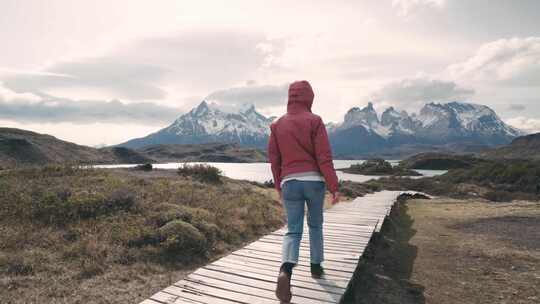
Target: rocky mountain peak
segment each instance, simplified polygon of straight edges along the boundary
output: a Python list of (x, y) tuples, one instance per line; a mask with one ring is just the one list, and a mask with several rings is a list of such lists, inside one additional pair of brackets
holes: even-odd
[(379, 121), (377, 113), (373, 107), (373, 103), (369, 102), (367, 106), (361, 109), (357, 107), (351, 108), (346, 114), (344, 118), (344, 125), (348, 126), (359, 125), (366, 125), (372, 127), (380, 123)]
[(202, 116), (206, 114), (210, 111), (210, 108), (208, 104), (204, 99), (196, 108), (192, 109), (190, 113), (191, 113), (195, 116)]

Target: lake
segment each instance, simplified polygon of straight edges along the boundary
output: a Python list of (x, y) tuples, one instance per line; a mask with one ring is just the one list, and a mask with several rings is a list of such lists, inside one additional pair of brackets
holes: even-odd
[[(188, 164), (206, 164), (214, 166), (220, 169), (226, 177), (237, 179), (241, 179), (259, 182), (264, 182), (272, 179), (271, 169), (269, 163), (230, 163), (208, 162), (191, 162)], [(337, 171), (338, 179), (356, 182), (365, 182), (371, 179), (376, 179), (381, 177), (379, 176), (370, 176), (344, 173), (340, 171)], [(347, 168), (352, 164), (356, 164), (363, 163), (363, 160), (334, 160), (334, 165), (336, 169)], [(159, 164), (153, 164), (153, 168), (164, 169), (176, 169), (185, 163), (163, 163)], [(424, 176), (434, 176), (446, 173), (446, 170), (415, 170)], [(97, 165), (96, 168), (127, 168), (137, 166), (133, 164), (126, 165), (119, 164), (117, 165)], [(389, 161), (392, 165), (396, 165), (400, 162), (396, 160)]]

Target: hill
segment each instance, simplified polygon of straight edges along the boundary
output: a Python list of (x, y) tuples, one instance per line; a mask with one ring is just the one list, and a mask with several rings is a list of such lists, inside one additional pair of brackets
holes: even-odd
[(9, 128), (0, 128), (0, 165), (5, 166), (28, 165), (38, 165), (50, 163), (80, 163), (84, 164), (95, 163), (112, 163), (118, 160), (113, 153), (105, 153), (97, 149), (72, 143), (58, 139), (52, 136), (19, 129)]
[[(253, 148), (245, 148), (233, 143), (206, 143), (208, 144), (175, 145), (171, 144), (167, 145), (154, 145), (138, 148), (136, 151), (158, 162), (192, 161), (211, 162), (266, 162), (266, 156), (263, 150)], [(116, 149), (120, 149), (118, 146)]]
[(495, 149), (489, 150), (479, 154), (481, 155), (479, 156), (491, 159), (531, 159), (540, 160), (540, 133), (533, 134), (520, 137), (513, 140), (511, 144), (506, 146)]
[(473, 155), (445, 154), (447, 153), (421, 153), (408, 158), (399, 163), (404, 167), (413, 169), (436, 170), (464, 169), (473, 167), (476, 164), (482, 162), (482, 160), (477, 158)]
[(181, 162), (198, 161), (221, 162), (266, 162), (266, 155), (262, 150), (242, 147), (237, 144), (212, 143), (196, 145), (157, 145), (149, 146), (138, 149), (132, 149), (124, 147), (107, 147), (98, 149), (61, 140), (49, 135), (13, 128), (0, 128), (0, 167), (11, 167), (25, 165), (66, 164), (134, 164), (161, 162)]

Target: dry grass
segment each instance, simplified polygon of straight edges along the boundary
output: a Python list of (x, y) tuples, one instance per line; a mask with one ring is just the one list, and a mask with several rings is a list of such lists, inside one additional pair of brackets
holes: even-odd
[(540, 203), (517, 201), (513, 203), (491, 203), (474, 200), (460, 200), (439, 198), (432, 200), (410, 200), (405, 204), (398, 204), (384, 225), (381, 234), (374, 237), (356, 272), (353, 285), (344, 303), (441, 304), (470, 303), (481, 304), (504, 303), (540, 303), (540, 242), (538, 238), (540, 231)]
[(540, 303), (540, 268), (540, 250), (537, 236), (540, 232), (540, 204), (532, 202), (496, 203), (488, 203), (471, 200), (465, 201), (439, 199), (434, 201), (412, 201), (408, 204), (410, 214), (415, 221), (413, 227), (418, 232), (411, 240), (411, 245), (418, 247), (418, 254), (415, 261), (411, 280), (425, 287), (426, 303)]
[(0, 172), (0, 286), (1, 303), (135, 303), (181, 278), (185, 273), (282, 225), (283, 214), (279, 203), (260, 188), (249, 183), (222, 178), (219, 184), (207, 184), (171, 173), (118, 170), (113, 171), (56, 167), (39, 168)]

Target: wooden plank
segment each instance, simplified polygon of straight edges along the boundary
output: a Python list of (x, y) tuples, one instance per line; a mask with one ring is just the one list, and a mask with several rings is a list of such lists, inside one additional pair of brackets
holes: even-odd
[[(237, 252), (233, 253), (232, 255), (248, 257), (255, 257), (269, 260), (281, 263), (282, 258), (280, 254), (273, 252), (263, 250), (265, 249), (251, 248), (245, 248), (244, 250)], [(326, 254), (324, 264), (328, 266), (329, 264), (334, 263), (345, 263), (355, 265), (358, 261), (359, 255), (344, 254), (340, 256), (335, 255), (330, 257)], [(310, 259), (309, 254), (304, 252), (300, 251), (299, 256), (299, 264), (310, 264)]]
[[(274, 267), (275, 270), (269, 270), (259, 266), (255, 263), (248, 263), (244, 260), (235, 260), (232, 258), (227, 257), (227, 259), (222, 259), (217, 263), (205, 266), (204, 269), (223, 272), (232, 273), (242, 276), (275, 282), (277, 277), (279, 267)], [(292, 285), (300, 287), (313, 288), (324, 286), (325, 290), (343, 289), (343, 292), (346, 287), (348, 280), (341, 278), (326, 277), (323, 279), (315, 279), (307, 272), (296, 269), (295, 268), (292, 280)]]
[(159, 304), (161, 303), (154, 300), (150, 299), (147, 299), (143, 301), (139, 304)]
[[(336, 250), (336, 249), (341, 251), (349, 249), (353, 249), (357, 248), (362, 245), (368, 244), (369, 239), (365, 238), (366, 239), (360, 239), (356, 241), (349, 241), (345, 238), (324, 237), (323, 235), (324, 249)], [(269, 236), (271, 235), (259, 239), (258, 243), (259, 242), (266, 242), (277, 243), (280, 248), (283, 241), (284, 236)], [(301, 245), (310, 246), (310, 241), (309, 237), (305, 236), (300, 241)]]
[[(332, 246), (345, 246), (345, 248), (349, 247), (353, 247), (353, 248), (358, 246), (367, 244), (369, 242), (369, 238), (365, 237), (359, 238), (355, 240), (348, 239), (344, 237), (335, 237), (323, 236), (324, 243), (325, 247), (328, 246), (332, 249)], [(273, 235), (268, 235), (260, 239), (260, 241), (276, 241), (282, 244), (283, 236)], [(302, 237), (302, 243), (309, 244), (309, 237)]]
[[(371, 235), (356, 235), (350, 236), (342, 234), (331, 234), (327, 232), (323, 234), (323, 239), (332, 241), (339, 242), (354, 244), (360, 244), (367, 243), (371, 239)], [(282, 240), (285, 234), (269, 234), (263, 238), (272, 238)], [(307, 235), (302, 237), (303, 240), (309, 240), (309, 236)]]
[[(340, 254), (343, 252), (347, 252), (360, 255), (362, 254), (365, 247), (365, 245), (361, 245), (349, 246), (344, 245), (341, 247), (337, 245), (329, 245), (325, 241), (324, 248), (324, 254)], [(257, 243), (274, 246), (281, 250), (282, 246), (281, 242), (274, 240), (261, 240)], [(301, 252), (309, 253), (311, 254), (309, 242), (300, 242), (300, 248)]]
[[(333, 265), (329, 265), (325, 264), (326, 272), (329, 275), (334, 275), (338, 277), (345, 278), (350, 278), (350, 274), (354, 271), (356, 265), (353, 263), (343, 263), (341, 267)], [(281, 258), (267, 255), (260, 255), (253, 254), (249, 255), (234, 255), (242, 258), (251, 258), (258, 259), (259, 264), (264, 264), (270, 266), (270, 263), (275, 264), (275, 269), (279, 269), (279, 266), (281, 266)], [(309, 260), (301, 260), (299, 264), (295, 267), (298, 269), (304, 269), (307, 273), (309, 270)]]
[[(255, 254), (251, 253), (247, 254), (245, 253), (230, 256), (237, 256), (243, 258), (251, 258), (257, 260), (252, 260), (253, 263), (257, 262), (264, 265), (276, 265), (275, 267), (276, 271), (281, 265), (282, 261), (280, 256), (263, 253), (259, 254)], [(335, 275), (349, 277), (341, 272), (352, 274), (356, 268), (356, 264), (333, 262), (324, 262), (324, 266), (327, 271), (328, 275), (336, 273)], [(310, 271), (310, 264), (309, 260), (300, 260), (300, 263), (294, 268), (299, 269), (303, 269), (306, 271)]]
[[(270, 253), (277, 254), (281, 259), (281, 247), (270, 244), (259, 242), (250, 244), (243, 249), (242, 248), (242, 252), (251, 250), (253, 251), (255, 250), (259, 252)], [(333, 261), (340, 262), (342, 258), (357, 258), (361, 255), (354, 253), (345, 251), (339, 254), (329, 253), (325, 253), (325, 261)], [(304, 250), (300, 250), (299, 256), (303, 258), (310, 258), (309, 252)]]
[(204, 295), (186, 292), (181, 295), (177, 295), (173, 294), (163, 291), (155, 294), (150, 298), (160, 303), (171, 304), (205, 304), (210, 303), (208, 300), (214, 300), (211, 303), (220, 304), (237, 304), (239, 303), (230, 300), (217, 298), (208, 297)]
[[(245, 265), (241, 262), (248, 262), (254, 267), (258, 268), (258, 273), (263, 273), (277, 277), (278, 272), (281, 265), (281, 262), (258, 258), (256, 257), (234, 256), (231, 255), (211, 265), (230, 266), (230, 264), (236, 264)], [(305, 281), (309, 282), (313, 282), (311, 275), (309, 263), (302, 262), (298, 264), (295, 268), (295, 274), (301, 277), (305, 277)], [(336, 275), (327, 272), (325, 278), (336, 280), (340, 280), (349, 279), (351, 275), (343, 274)]]
[[(204, 269), (219, 272), (229, 273), (249, 278), (253, 278), (261, 280), (265, 280), (270, 282), (275, 283), (279, 267), (271, 271), (263, 268), (254, 263), (246, 263), (246, 261), (237, 261), (233, 259), (221, 260), (218, 262), (199, 269), (200, 270)], [(330, 280), (329, 278), (321, 279), (315, 279), (305, 272), (302, 274), (295, 270), (292, 280), (292, 286), (315, 290), (321, 290), (322, 286), (326, 291), (340, 294), (344, 292), (347, 285), (347, 280), (340, 279)]]
[(259, 296), (228, 290), (218, 288), (195, 283), (185, 280), (173, 284), (163, 290), (166, 292), (174, 295), (183, 296), (187, 294), (195, 294), (201, 296), (201, 301), (206, 304), (213, 304), (218, 299), (225, 299), (241, 303), (250, 304), (254, 303), (267, 304), (276, 304), (280, 302), (274, 298)]
[[(252, 288), (252, 287), (265, 290), (273, 294), (275, 290), (275, 282), (271, 281), (271, 282), (238, 276), (233, 274), (223, 273), (203, 269), (203, 270), (189, 276), (188, 278), (214, 284), (216, 286), (221, 286), (225, 287), (230, 281), (240, 286), (237, 288), (244, 290), (244, 288)], [(295, 286), (293, 289), (294, 294), (299, 297), (314, 299), (318, 299), (331, 302), (336, 297), (336, 293), (329, 293), (324, 291), (305, 288)], [(339, 296), (342, 294), (337, 294)]]

